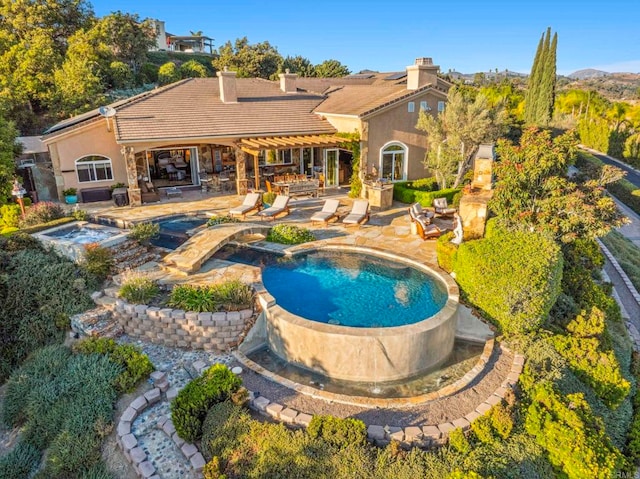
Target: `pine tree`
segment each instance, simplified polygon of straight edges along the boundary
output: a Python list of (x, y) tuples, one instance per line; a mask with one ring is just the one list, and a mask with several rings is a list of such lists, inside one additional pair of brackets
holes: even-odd
[(525, 121), (529, 124), (544, 125), (548, 125), (552, 117), (555, 98), (557, 34), (554, 34), (553, 41), (551, 41), (551, 30), (550, 26), (540, 40), (529, 79), (528, 89), (525, 99)]

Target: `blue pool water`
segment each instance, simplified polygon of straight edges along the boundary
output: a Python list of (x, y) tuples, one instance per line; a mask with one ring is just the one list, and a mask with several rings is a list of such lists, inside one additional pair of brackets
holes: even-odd
[(205, 224), (207, 220), (201, 217), (189, 215), (182, 215), (153, 221), (161, 226), (159, 236), (150, 242), (156, 246), (171, 249), (175, 249), (185, 242), (189, 237), (186, 232), (199, 227)]
[(276, 302), (287, 311), (314, 321), (356, 327), (389, 327), (406, 325), (421, 321), (437, 313), (446, 304), (447, 296), (445, 286), (427, 274), (412, 267), (373, 256), (359, 253), (319, 251), (292, 257), (280, 257), (245, 249), (233, 253), (224, 249), (216, 257), (262, 266), (262, 278), (266, 289), (276, 298)]
[(58, 239), (70, 241), (77, 244), (86, 244), (99, 242), (116, 235), (120, 233), (116, 231), (106, 230), (96, 225), (84, 225), (82, 226), (74, 225), (69, 227), (47, 232), (46, 236)]

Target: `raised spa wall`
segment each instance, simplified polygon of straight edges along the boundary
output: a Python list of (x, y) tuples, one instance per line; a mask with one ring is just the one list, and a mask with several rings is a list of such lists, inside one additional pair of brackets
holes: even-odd
[[(266, 343), (270, 350), (279, 357), (289, 362), (329, 377), (342, 380), (371, 382), (397, 380), (415, 376), (444, 362), (453, 347), (458, 316), (458, 287), (450, 277), (438, 273), (417, 263), (389, 255), (383, 255), (375, 254), (408, 264), (419, 269), (426, 270), (433, 277), (445, 285), (448, 292), (448, 299), (444, 307), (435, 315), (420, 322), (404, 326), (384, 328), (357, 328), (334, 325), (308, 320), (290, 313), (275, 303), (274, 299), (265, 291), (259, 296), (264, 312)], [(369, 250), (356, 249), (362, 252), (372, 254)]]

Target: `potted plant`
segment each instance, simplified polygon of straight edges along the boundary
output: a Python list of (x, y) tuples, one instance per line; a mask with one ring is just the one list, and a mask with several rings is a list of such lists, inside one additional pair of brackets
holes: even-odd
[(262, 202), (264, 207), (267, 208), (271, 206), (275, 200), (276, 196), (277, 196), (275, 192), (264, 192), (262, 196)]
[(65, 203), (70, 204), (76, 204), (78, 200), (77, 193), (77, 189), (72, 187), (63, 190), (63, 194), (65, 198)]

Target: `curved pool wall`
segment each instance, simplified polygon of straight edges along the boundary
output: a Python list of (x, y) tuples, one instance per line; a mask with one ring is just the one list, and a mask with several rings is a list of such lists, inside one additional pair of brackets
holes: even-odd
[(292, 248), (291, 254), (299, 254), (310, 250), (323, 249), (365, 253), (405, 264), (426, 272), (446, 287), (448, 298), (444, 306), (438, 313), (419, 322), (404, 326), (380, 328), (357, 328), (316, 322), (297, 316), (277, 305), (271, 295), (266, 295), (264, 305), (266, 321), (266, 339), (269, 349), (282, 359), (326, 376), (342, 380), (380, 382), (397, 380), (416, 376), (443, 363), (453, 349), (458, 314), (459, 292), (457, 285), (448, 275), (441, 274), (417, 262), (392, 254), (366, 248), (352, 247)]

